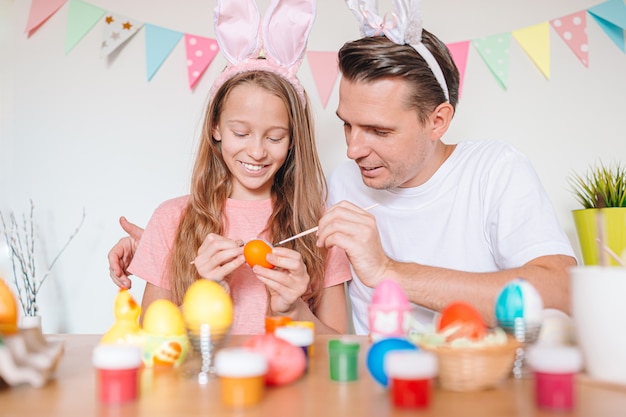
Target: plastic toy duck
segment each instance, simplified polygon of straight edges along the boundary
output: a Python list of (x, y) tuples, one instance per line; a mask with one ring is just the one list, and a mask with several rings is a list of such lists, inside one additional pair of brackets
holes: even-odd
[(141, 313), (141, 306), (137, 304), (131, 294), (125, 289), (120, 289), (115, 300), (114, 311), (116, 321), (104, 335), (100, 341), (101, 344), (110, 344), (121, 343), (142, 344), (142, 331), (139, 322), (139, 317)]

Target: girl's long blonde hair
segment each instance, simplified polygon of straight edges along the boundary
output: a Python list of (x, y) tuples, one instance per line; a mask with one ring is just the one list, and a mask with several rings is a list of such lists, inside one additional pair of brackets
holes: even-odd
[[(191, 261), (196, 257), (198, 249), (209, 233), (224, 234), (227, 220), (222, 214), (232, 189), (231, 175), (222, 157), (221, 142), (214, 140), (212, 133), (219, 120), (224, 104), (232, 90), (239, 85), (249, 84), (262, 88), (282, 100), (289, 115), (290, 147), (286, 160), (275, 176), (271, 192), (273, 211), (265, 227), (268, 239), (274, 243), (315, 226), (323, 213), (327, 192), (327, 186), (316, 148), (313, 122), (308, 103), (304, 106), (290, 83), (277, 74), (266, 71), (253, 71), (239, 74), (226, 81), (216, 93), (206, 112), (192, 177), (189, 202), (178, 228), (169, 267), (170, 273), (169, 277), (174, 300), (180, 305), (186, 289), (196, 280), (201, 278)], [(327, 250), (317, 248), (315, 235), (311, 234), (283, 245), (299, 252), (302, 256), (310, 278), (309, 288), (302, 298), (307, 302), (314, 314), (318, 306), (324, 279), (324, 262)]]

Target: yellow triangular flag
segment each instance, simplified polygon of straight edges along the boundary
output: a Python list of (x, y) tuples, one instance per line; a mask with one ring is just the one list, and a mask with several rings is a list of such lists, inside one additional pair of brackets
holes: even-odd
[(512, 35), (548, 80), (550, 77), (550, 53), (549, 30), (549, 21), (539, 24), (511, 32)]

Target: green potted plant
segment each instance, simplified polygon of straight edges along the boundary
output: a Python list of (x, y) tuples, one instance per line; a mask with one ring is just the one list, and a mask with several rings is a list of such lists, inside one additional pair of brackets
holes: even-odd
[(620, 265), (619, 259), (626, 261), (626, 168), (620, 163), (614, 163), (608, 166), (600, 162), (590, 167), (584, 175), (575, 173), (570, 176), (569, 181), (574, 195), (583, 208), (573, 211), (574, 220), (583, 259), (585, 265)]

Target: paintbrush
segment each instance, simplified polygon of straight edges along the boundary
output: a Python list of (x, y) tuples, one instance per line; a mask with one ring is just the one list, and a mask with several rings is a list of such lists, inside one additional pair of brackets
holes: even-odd
[[(319, 227), (317, 226), (297, 234), (291, 237), (281, 241), (273, 245), (276, 246), (281, 245), (285, 243), (303, 236), (313, 233), (317, 231)], [(367, 211), (376, 207), (380, 205), (377, 203), (362, 209), (365, 211)]]

